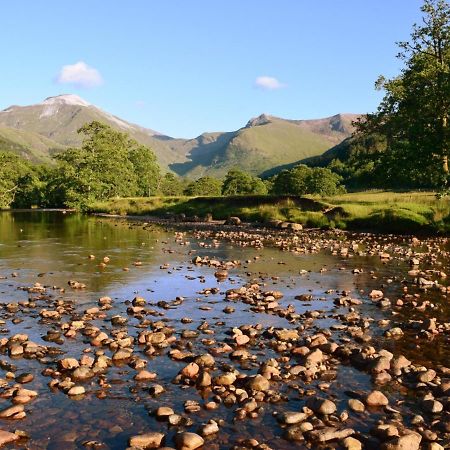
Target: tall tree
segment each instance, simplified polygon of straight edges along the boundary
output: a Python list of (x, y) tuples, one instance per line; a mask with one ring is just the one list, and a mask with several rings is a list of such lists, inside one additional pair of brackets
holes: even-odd
[(23, 178), (31, 172), (29, 164), (18, 155), (8, 151), (0, 151), (0, 208), (7, 208), (11, 206), (15, 199), (17, 194), (21, 187)]
[(55, 178), (51, 187), (54, 192), (63, 191), (64, 203), (69, 206), (83, 207), (96, 200), (102, 200), (117, 196), (121, 197), (154, 194), (159, 180), (159, 169), (153, 152), (149, 149), (140, 145), (125, 133), (121, 133), (102, 123), (94, 121), (80, 128), (78, 132), (84, 134), (84, 137), (81, 148), (71, 148), (55, 156), (58, 163), (58, 171), (54, 174)]
[(224, 180), (222, 190), (223, 195), (229, 196), (238, 195), (263, 195), (267, 194), (267, 187), (261, 179), (238, 169), (230, 169), (228, 172)]
[(386, 137), (387, 152), (399, 168), (408, 170), (419, 184), (439, 187), (446, 186), (449, 180), (450, 133), (449, 126), (450, 102), (450, 4), (445, 0), (425, 0), (421, 9), (423, 13), (422, 23), (414, 25), (410, 40), (398, 44), (401, 50), (397, 57), (405, 63), (401, 73), (393, 79), (379, 78), (376, 87), (385, 91), (385, 95), (376, 113), (365, 117), (356, 125), (359, 132), (367, 133), (379, 132)]
[(129, 159), (133, 165), (137, 180), (137, 194), (140, 196), (151, 196), (156, 194), (161, 178), (160, 168), (157, 162), (156, 156), (151, 149), (143, 145), (138, 145), (136, 142), (136, 145), (132, 145), (129, 151)]

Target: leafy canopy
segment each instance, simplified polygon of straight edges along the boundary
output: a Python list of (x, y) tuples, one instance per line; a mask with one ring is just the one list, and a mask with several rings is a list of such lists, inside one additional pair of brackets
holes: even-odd
[[(391, 79), (380, 77), (375, 86), (385, 91), (385, 95), (376, 113), (368, 115), (356, 124), (359, 132), (365, 134), (379, 133), (386, 138), (386, 157), (383, 162), (390, 165), (392, 177), (401, 176), (406, 172), (417, 185), (426, 185), (444, 189), (449, 184), (449, 169), (450, 135), (449, 125), (450, 103), (450, 4), (444, 0), (425, 0), (422, 7), (423, 19), (420, 25), (415, 24), (409, 41), (399, 43), (400, 51), (398, 58), (403, 61), (404, 67), (399, 75)], [(396, 174), (395, 167), (400, 173)]]
[(267, 194), (267, 187), (261, 179), (250, 174), (237, 169), (231, 169), (227, 174), (224, 180), (222, 190), (222, 194), (227, 196), (240, 195), (263, 195)]

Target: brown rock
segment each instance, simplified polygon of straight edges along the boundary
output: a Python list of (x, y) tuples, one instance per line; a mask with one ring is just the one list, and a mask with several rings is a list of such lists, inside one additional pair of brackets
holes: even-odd
[(155, 432), (150, 432), (148, 433), (131, 437), (129, 441), (129, 445), (136, 448), (141, 449), (155, 449), (160, 448), (163, 439), (165, 435), (163, 433)]

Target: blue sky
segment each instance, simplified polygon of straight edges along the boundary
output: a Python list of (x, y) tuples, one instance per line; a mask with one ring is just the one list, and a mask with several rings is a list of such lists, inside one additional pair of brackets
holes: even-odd
[(421, 0), (131, 0), (127, 1), (99, 0), (55, 1), (15, 0), (1, 2), (0, 13), (3, 18), (1, 32), (0, 109), (15, 104), (24, 105), (39, 102), (46, 97), (63, 93), (74, 93), (104, 109), (125, 119), (176, 137), (193, 137), (205, 131), (226, 131), (240, 128), (251, 118), (263, 112), (291, 119), (326, 117), (341, 112), (361, 113), (375, 110), (381, 96), (372, 87), (379, 74), (394, 76), (402, 65), (394, 58), (397, 52), (396, 41), (408, 39), (412, 23), (420, 20)]

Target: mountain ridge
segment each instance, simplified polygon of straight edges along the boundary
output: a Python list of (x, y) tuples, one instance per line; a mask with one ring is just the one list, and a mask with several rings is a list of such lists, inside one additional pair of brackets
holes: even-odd
[(60, 151), (71, 146), (79, 146), (83, 137), (76, 132), (82, 125), (93, 120), (98, 120), (130, 135), (139, 142), (152, 148), (163, 168), (171, 170), (180, 175), (192, 178), (207, 174), (221, 177), (231, 168), (236, 166), (253, 173), (258, 174), (273, 167), (320, 155), (352, 134), (351, 122), (358, 116), (354, 114), (338, 114), (326, 118), (298, 120), (286, 119), (270, 115), (265, 113), (250, 119), (245, 126), (234, 131), (216, 132), (206, 132), (192, 139), (174, 138), (130, 122), (103, 110), (74, 94), (63, 94), (49, 97), (39, 103), (25, 106), (12, 105), (0, 112), (0, 146), (3, 134), (8, 136), (9, 147), (14, 148), (17, 143), (21, 154), (36, 162), (46, 162), (55, 151)]

